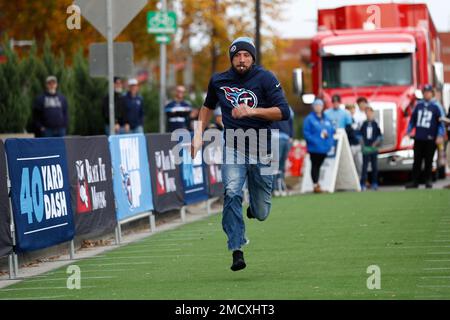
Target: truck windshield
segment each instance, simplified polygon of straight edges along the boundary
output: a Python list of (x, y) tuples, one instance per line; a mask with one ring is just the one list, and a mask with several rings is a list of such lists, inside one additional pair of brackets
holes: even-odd
[(363, 87), (366, 86), (400, 86), (412, 84), (412, 57), (410, 53), (404, 54), (386, 54), (355, 56), (336, 56), (323, 58), (323, 88)]

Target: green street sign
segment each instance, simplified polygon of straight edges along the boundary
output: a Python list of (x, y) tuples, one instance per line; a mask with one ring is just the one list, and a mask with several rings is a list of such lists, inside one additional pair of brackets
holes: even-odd
[(160, 34), (156, 35), (156, 42), (159, 44), (169, 44), (171, 39), (169, 35), (165, 34)]
[(175, 34), (177, 27), (177, 20), (176, 13), (172, 11), (163, 12), (161, 11), (150, 11), (147, 15), (147, 29), (148, 33), (153, 34)]

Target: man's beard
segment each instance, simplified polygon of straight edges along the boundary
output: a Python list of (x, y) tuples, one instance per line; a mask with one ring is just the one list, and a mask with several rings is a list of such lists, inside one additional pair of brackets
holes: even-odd
[(54, 95), (56, 94), (57, 90), (55, 89), (49, 89), (48, 92), (49, 94)]
[(238, 74), (243, 75), (247, 74), (251, 69), (253, 67), (251, 66), (247, 68), (244, 66), (239, 66), (237, 67), (233, 66), (234, 69)]

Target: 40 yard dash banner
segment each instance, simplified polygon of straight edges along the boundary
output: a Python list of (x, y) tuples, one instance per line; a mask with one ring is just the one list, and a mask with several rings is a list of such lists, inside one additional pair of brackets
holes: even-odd
[(11, 200), (16, 230), (17, 250), (22, 252), (46, 248), (73, 239), (74, 233), (73, 215), (71, 207), (70, 184), (67, 170), (66, 151), (63, 138), (44, 138), (42, 139), (7, 139), (5, 145), (7, 157), (9, 174), (11, 182)]

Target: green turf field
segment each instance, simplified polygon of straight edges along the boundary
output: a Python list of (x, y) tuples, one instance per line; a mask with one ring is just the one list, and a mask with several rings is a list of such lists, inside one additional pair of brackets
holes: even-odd
[[(221, 216), (217, 215), (198, 222), (183, 226), (175, 230), (154, 235), (143, 240), (90, 259), (73, 262), (81, 268), (81, 290), (66, 289), (66, 267), (0, 290), (0, 298), (115, 299), (439, 299), (450, 299), (450, 190), (412, 190), (414, 191), (390, 192), (343, 193), (328, 195), (310, 195), (274, 199), (272, 212), (268, 220), (264, 223), (246, 219), (247, 233), (250, 243), (245, 249), (247, 269), (237, 272), (230, 271), (231, 255), (226, 248), (226, 239), (221, 227)], [(375, 264), (381, 269), (381, 290), (367, 289), (367, 267)]]

